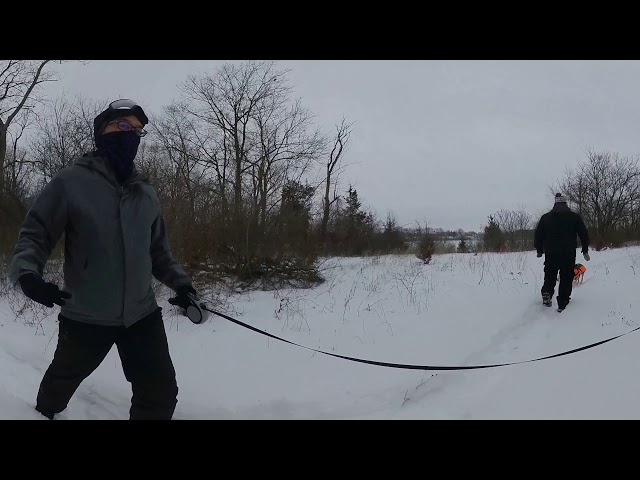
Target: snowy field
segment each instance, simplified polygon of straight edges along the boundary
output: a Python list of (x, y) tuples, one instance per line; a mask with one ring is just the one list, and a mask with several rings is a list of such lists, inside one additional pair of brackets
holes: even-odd
[[(575, 287), (569, 307), (562, 313), (546, 307), (540, 303), (543, 263), (533, 252), (506, 254), (456, 254), (435, 256), (431, 265), (425, 265), (410, 255), (328, 260), (322, 265), (328, 282), (314, 289), (258, 292), (230, 297), (222, 310), (239, 320), (292, 341), (329, 352), (384, 362), (430, 365), (470, 365), (520, 361), (562, 352), (626, 332), (640, 325), (640, 247), (593, 252), (589, 263), (579, 254), (576, 260), (588, 266), (584, 284)], [(193, 325), (163, 300), (166, 327), (180, 391), (174, 419), (640, 419), (640, 376), (636, 375), (640, 351), (640, 331), (591, 349), (549, 360), (490, 369), (436, 372), (378, 367), (334, 358), (274, 340), (213, 315), (207, 325)], [(0, 300), (0, 419), (45, 419), (32, 409), (40, 380), (53, 356), (57, 338), (57, 308), (48, 311), (49, 317), (17, 318), (8, 300)], [(59, 419), (127, 419), (131, 394), (114, 347), (100, 367), (82, 384)]]

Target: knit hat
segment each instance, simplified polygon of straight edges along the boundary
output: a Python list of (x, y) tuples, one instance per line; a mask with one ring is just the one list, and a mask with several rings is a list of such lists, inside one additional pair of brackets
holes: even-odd
[(106, 110), (105, 110), (95, 117), (94, 122), (94, 139), (96, 139), (102, 132), (109, 121), (121, 117), (131, 115), (136, 117), (144, 127), (149, 121), (149, 120), (144, 111), (136, 102), (128, 99), (120, 99), (110, 103)]
[(567, 203), (567, 199), (562, 194), (558, 193), (556, 193), (555, 196), (555, 202), (553, 203)]

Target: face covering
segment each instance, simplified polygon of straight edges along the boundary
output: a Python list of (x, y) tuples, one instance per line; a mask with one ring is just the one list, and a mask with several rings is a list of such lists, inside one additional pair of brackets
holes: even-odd
[(122, 183), (133, 173), (134, 167), (134, 161), (140, 142), (141, 137), (134, 132), (117, 131), (98, 136), (96, 140), (96, 146), (100, 154), (106, 157), (110, 165), (113, 169), (119, 182)]

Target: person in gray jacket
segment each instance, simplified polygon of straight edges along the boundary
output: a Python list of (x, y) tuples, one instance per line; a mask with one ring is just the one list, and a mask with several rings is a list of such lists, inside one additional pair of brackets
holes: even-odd
[[(45, 187), (28, 212), (21, 228), (10, 266), (10, 278), (31, 299), (49, 307), (60, 305), (58, 341), (53, 360), (44, 375), (37, 395), (36, 410), (50, 419), (65, 409), (78, 387), (102, 362), (115, 343), (125, 375), (133, 387), (129, 419), (172, 419), (177, 402), (178, 389), (161, 312), (152, 289), (153, 276), (177, 293), (171, 301), (186, 310), (189, 294), (196, 294), (189, 277), (173, 258), (168, 243), (165, 223), (154, 188), (136, 170), (134, 160), (148, 119), (142, 108), (131, 100), (123, 99), (112, 102), (94, 121), (96, 151), (88, 153), (57, 173)], [(64, 232), (64, 284), (62, 289), (43, 279), (44, 266)]]

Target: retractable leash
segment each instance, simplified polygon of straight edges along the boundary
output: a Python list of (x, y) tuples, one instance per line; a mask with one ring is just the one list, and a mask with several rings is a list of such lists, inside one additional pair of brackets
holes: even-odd
[(206, 307), (206, 303), (202, 303), (193, 295), (189, 294), (189, 301), (190, 303), (186, 311), (187, 316), (192, 323), (200, 325), (206, 323), (209, 317), (209, 312)]
[[(189, 304), (184, 312), (188, 319), (193, 323), (199, 325), (206, 323), (209, 317), (209, 310), (207, 310), (205, 303), (199, 301), (199, 299), (192, 293), (187, 294)], [(177, 305), (176, 301), (173, 298), (168, 300), (171, 305)]]
[(336, 354), (301, 345), (269, 333), (252, 326), (219, 312), (208, 309), (204, 303), (199, 303), (194, 296), (190, 298), (191, 303), (187, 310), (188, 317), (194, 324), (203, 324), (208, 318), (207, 311), (250, 330), (274, 339), (302, 348), (329, 356), (355, 362), (392, 368), (431, 371), (445, 371), (468, 370), (485, 369), (516, 365), (540, 361), (563, 356), (575, 353), (595, 347), (640, 330), (640, 326), (631, 330), (613, 337), (584, 346), (567, 351), (542, 357), (522, 361), (494, 364), (459, 366), (438, 366), (407, 364), (400, 364), (362, 359), (353, 357)]

